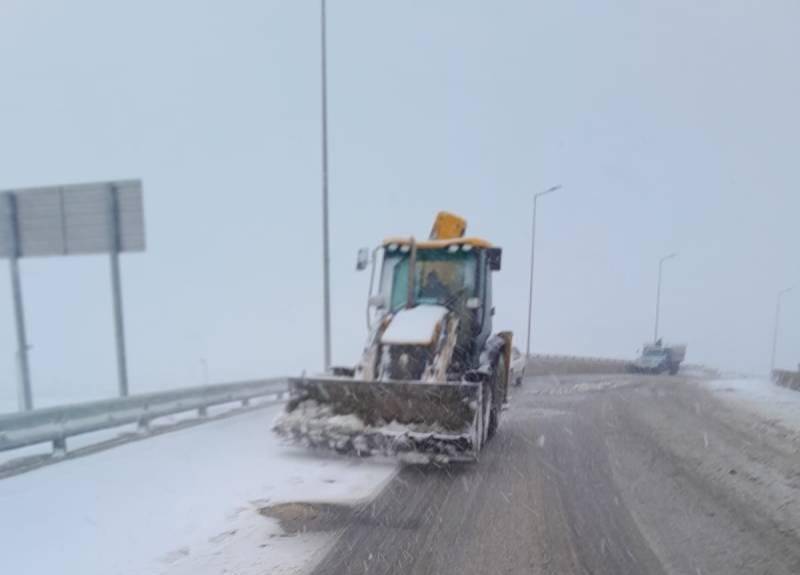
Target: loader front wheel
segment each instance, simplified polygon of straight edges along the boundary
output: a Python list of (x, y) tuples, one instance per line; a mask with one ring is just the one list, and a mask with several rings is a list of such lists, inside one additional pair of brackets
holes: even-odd
[(486, 382), (483, 386), (482, 426), (481, 443), (481, 447), (483, 447), (491, 436), (491, 423), (494, 400), (492, 386), (491, 382)]
[[(507, 377), (505, 356), (501, 354), (496, 365), (490, 387), (494, 390), (499, 390), (506, 380)], [(501, 404), (497, 401), (492, 401), (487, 428), (487, 439), (491, 439), (495, 435), (499, 425), (499, 421), (501, 410)], [(498, 393), (497, 399), (501, 398)], [(493, 395), (492, 400), (496, 399)]]

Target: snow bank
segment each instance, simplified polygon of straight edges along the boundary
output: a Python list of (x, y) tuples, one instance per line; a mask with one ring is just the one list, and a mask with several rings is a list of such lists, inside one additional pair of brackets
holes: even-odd
[(434, 305), (422, 305), (409, 309), (401, 309), (393, 316), (390, 324), (383, 334), (381, 340), (384, 344), (426, 345), (431, 343), (436, 325), (444, 318), (448, 311), (446, 307)]
[(781, 387), (766, 379), (752, 378), (733, 378), (712, 380), (703, 383), (710, 389), (724, 399), (750, 411), (759, 414), (796, 434), (800, 434), (800, 392)]
[(0, 535), (3, 571), (20, 575), (48, 573), (84, 575), (147, 574), (192, 575), (296, 573), (312, 564), (331, 541), (332, 534), (317, 533), (286, 536), (275, 520), (257, 513), (264, 505), (292, 501), (352, 502), (370, 497), (393, 475), (396, 466), (386, 462), (329, 456), (283, 446), (269, 428), (282, 406), (274, 406), (63, 462), (0, 481)]

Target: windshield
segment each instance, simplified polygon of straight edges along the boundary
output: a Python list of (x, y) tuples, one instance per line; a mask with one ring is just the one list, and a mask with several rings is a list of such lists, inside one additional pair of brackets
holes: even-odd
[[(424, 304), (436, 304), (452, 307), (456, 304), (476, 295), (477, 275), (477, 254), (471, 251), (417, 250), (414, 286), (414, 302)], [(395, 311), (407, 305), (408, 301), (409, 261), (409, 253), (394, 253), (385, 255), (381, 280), (381, 290), (387, 300), (391, 311)]]
[(662, 349), (648, 349), (644, 351), (644, 357), (656, 357), (656, 358), (664, 356), (666, 352)]

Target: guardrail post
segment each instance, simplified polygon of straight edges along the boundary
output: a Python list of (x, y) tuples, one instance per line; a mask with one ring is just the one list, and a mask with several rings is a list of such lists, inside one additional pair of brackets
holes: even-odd
[(207, 412), (207, 406), (203, 406), (203, 407), (198, 408), (198, 416), (202, 418), (203, 418), (207, 417), (208, 413)]
[(150, 432), (150, 425), (151, 421), (149, 418), (143, 417), (139, 419), (137, 426), (137, 432), (141, 434), (146, 434)]
[(242, 407), (248, 407), (250, 404), (250, 399), (248, 398), (244, 398), (241, 403)]
[(66, 455), (67, 449), (66, 437), (60, 437), (52, 440), (52, 455), (55, 457), (62, 457)]

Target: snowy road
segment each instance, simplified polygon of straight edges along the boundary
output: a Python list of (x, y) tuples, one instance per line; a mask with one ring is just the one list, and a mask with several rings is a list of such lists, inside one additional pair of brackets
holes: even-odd
[(314, 573), (547, 574), (738, 574), (765, 573), (780, 575), (800, 574), (800, 428), (797, 417), (800, 396), (781, 395), (761, 384), (761, 391), (741, 382), (702, 384), (679, 378), (645, 378), (630, 376), (535, 378), (517, 392), (505, 423), (478, 465), (445, 468), (405, 467), (375, 501), (342, 521), (342, 535)]
[(569, 574), (800, 574), (800, 394), (764, 382), (741, 380), (702, 382), (673, 377), (607, 376), (536, 377), (517, 389), (498, 436), (490, 443), (478, 464), (435, 468), (416, 466), (398, 468), (386, 462), (327, 456), (279, 445), (267, 430), (279, 409), (278, 405), (131, 443), (0, 480), (0, 555), (3, 571), (20, 575), (47, 573), (81, 574), (250, 575), (314, 573)]

